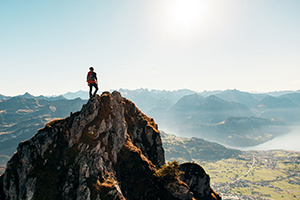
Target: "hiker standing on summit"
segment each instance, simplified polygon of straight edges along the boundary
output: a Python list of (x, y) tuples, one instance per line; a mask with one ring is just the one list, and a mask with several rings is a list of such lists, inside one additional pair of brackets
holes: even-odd
[[(96, 94), (98, 90), (98, 86), (97, 75), (94, 71), (94, 68), (92, 67), (89, 68), (90, 70), (87, 75), (87, 80), (89, 88), (90, 86), (89, 94), (90, 98), (94, 97)], [(95, 87), (95, 90), (93, 96), (92, 93), (92, 88)]]

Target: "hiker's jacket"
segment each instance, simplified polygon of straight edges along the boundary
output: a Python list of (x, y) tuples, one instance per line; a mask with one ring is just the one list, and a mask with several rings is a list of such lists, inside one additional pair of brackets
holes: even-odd
[(96, 83), (97, 79), (97, 76), (95, 72), (90, 72), (92, 71), (88, 72), (87, 77), (87, 82), (90, 83)]

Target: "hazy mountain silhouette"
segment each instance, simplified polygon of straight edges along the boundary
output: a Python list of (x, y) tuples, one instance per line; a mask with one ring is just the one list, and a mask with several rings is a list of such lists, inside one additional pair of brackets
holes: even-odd
[(183, 123), (191, 122), (202, 123), (218, 123), (231, 116), (253, 116), (254, 114), (244, 105), (239, 103), (233, 102), (228, 102), (214, 96), (210, 96), (205, 98), (197, 94), (192, 94), (194, 95), (189, 95), (182, 98), (165, 113), (163, 120), (159, 115), (163, 113), (160, 113), (154, 117), (158, 119), (158, 121), (162, 120), (162, 121), (171, 119)]
[[(296, 105), (286, 98), (275, 97), (259, 94), (259, 95), (242, 92), (235, 90), (228, 90), (215, 95), (224, 98), (222, 99), (213, 95), (206, 98), (198, 94), (188, 95), (183, 97), (169, 109), (163, 108), (154, 108), (147, 113), (156, 119), (162, 129), (181, 136), (198, 137), (215, 141), (230, 145), (239, 146), (248, 146), (260, 144), (277, 136), (288, 132), (287, 122), (297, 121), (300, 116)], [(251, 109), (241, 102), (246, 101), (249, 106), (252, 105)], [(293, 120), (289, 119), (293, 116)]]
[(300, 106), (293, 102), (287, 98), (267, 96), (259, 101), (258, 102), (257, 110), (259, 113), (258, 117), (259, 116), (264, 118), (275, 119), (279, 119), (291, 124), (300, 122)]
[(256, 106), (257, 105), (257, 101), (265, 96), (266, 95), (252, 94), (247, 92), (243, 92), (236, 90), (227, 90), (221, 93), (215, 94), (215, 96), (219, 97), (219, 98), (224, 100), (229, 101), (240, 103), (245, 105), (249, 108), (252, 108)]
[(87, 91), (80, 90), (76, 92), (69, 92), (65, 94), (61, 95), (65, 98), (68, 99), (74, 99), (79, 98), (87, 100), (89, 99), (89, 92)]
[[(172, 91), (162, 90), (150, 90), (142, 88), (134, 90), (122, 89), (117, 90), (125, 97), (132, 100), (139, 108), (145, 112), (149, 111), (151, 109), (156, 107), (160, 105), (162, 100), (166, 100), (170, 102), (170, 107), (174, 104), (181, 98), (186, 95), (192, 94), (197, 92), (185, 89)], [(80, 99), (89, 99), (89, 96), (88, 91), (84, 91), (80, 90), (76, 92), (69, 92), (65, 94), (61, 95), (65, 98), (68, 99), (82, 98)]]
[[(198, 135), (210, 135), (211, 131), (215, 135), (219, 135), (218, 131), (228, 133), (228, 130), (222, 130), (223, 126), (216, 125), (230, 117), (255, 117), (260, 118), (262, 122), (267, 122), (263, 119), (279, 121), (283, 121), (281, 130), (283, 134), (289, 130), (285, 124), (293, 124), (300, 121), (299, 109), (294, 104), (298, 105), (299, 93), (291, 91), (284, 91), (264, 93), (254, 93), (242, 92), (237, 90), (215, 91), (205, 91), (196, 95), (196, 91), (186, 90), (171, 91), (159, 90), (150, 90), (141, 88), (136, 90), (119, 89), (122, 95), (132, 100), (138, 107), (149, 115), (155, 118), (162, 128), (173, 128), (170, 130), (178, 131), (183, 129), (184, 125), (188, 126), (190, 130), (193, 130), (193, 136), (195, 131), (203, 134)], [(257, 131), (257, 134), (249, 133), (249, 135), (263, 134), (265, 138), (260, 141), (263, 142), (265, 139), (275, 137), (279, 132), (271, 132), (265, 133), (261, 130), (275, 130), (274, 128), (260, 129), (251, 124), (252, 120), (249, 118), (249, 123), (245, 129)], [(263, 127), (273, 126), (268, 123)], [(235, 129), (232, 125), (230, 133)], [(247, 132), (243, 131), (243, 138)], [(236, 133), (242, 133), (238, 130), (235, 130)], [(174, 123), (177, 119), (180, 123)], [(267, 133), (271, 136), (266, 137)], [(290, 98), (290, 101), (285, 100)], [(209, 134), (204, 134), (205, 131)]]
[[(162, 129), (168, 130), (168, 132), (180, 135), (193, 136), (201, 137), (215, 141), (220, 140), (223, 142), (232, 144), (234, 141), (239, 145), (251, 145), (265, 141), (281, 133), (285, 133), (289, 130), (286, 125), (300, 123), (299, 100), (300, 93), (276, 92), (276, 97), (268, 95), (272, 93), (258, 94), (243, 92), (237, 90), (215, 91), (206, 91), (199, 94), (190, 90), (183, 90), (173, 91), (141, 89), (133, 90), (120, 89), (122, 95), (132, 100), (140, 109), (156, 119)], [(72, 111), (78, 110), (86, 100), (75, 99), (79, 96), (88, 96), (88, 91), (79, 91), (74, 93), (70, 92), (60, 96), (54, 96), (50, 97), (42, 96), (35, 97), (29, 93), (15, 97), (11, 97), (0, 95), (0, 131), (1, 129), (0, 141), (11, 140), (15, 144), (32, 136), (29, 133), (51, 119), (65, 117)], [(2, 142), (0, 148), (0, 153), (6, 151), (5, 155), (11, 155), (12, 151), (9, 147), (9, 143)], [(258, 127), (256, 121), (261, 121)], [(279, 123), (281, 127), (276, 132)], [(74, 99), (69, 102), (66, 98)], [(255, 140), (258, 136), (259, 140)]]
[(258, 102), (259, 106), (264, 106), (262, 107), (268, 109), (279, 108), (293, 108), (300, 107), (287, 98), (277, 97), (273, 97), (268, 95), (259, 101)]
[(8, 98), (12, 98), (1, 94), (0, 95), (0, 101), (10, 99)]
[(299, 107), (300, 105), (300, 93), (298, 93), (292, 92), (294, 93), (284, 94), (286, 95), (281, 95), (280, 98), (286, 98), (288, 99), (292, 102), (298, 105)]
[(117, 90), (125, 97), (132, 100), (139, 108), (145, 112), (147, 112), (153, 108), (161, 107), (164, 103), (163, 107), (165, 108), (169, 108), (174, 104), (181, 98), (186, 95), (194, 94), (195, 92), (185, 89), (172, 91), (160, 90), (151, 90), (140, 88), (142, 89), (133, 90), (121, 89)]
[(0, 103), (0, 155), (4, 155), (11, 156), (15, 150), (15, 146), (20, 142), (29, 138), (32, 137), (33, 132), (42, 127), (44, 124), (52, 119), (65, 117), (69, 115), (71, 111), (75, 111), (79, 110), (86, 101), (80, 99), (68, 100), (59, 98), (55, 100), (56, 99), (49, 98), (51, 99), (43, 98), (38, 99), (28, 94), (20, 96), (13, 97), (7, 100), (3, 100)]

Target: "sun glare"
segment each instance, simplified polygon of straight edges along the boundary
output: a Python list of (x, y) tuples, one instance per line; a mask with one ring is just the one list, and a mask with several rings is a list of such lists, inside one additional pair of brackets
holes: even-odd
[(175, 24), (176, 24), (182, 28), (187, 28), (195, 24), (200, 18), (203, 11), (201, 6), (199, 2), (201, 1), (193, 0), (186, 1), (176, 0), (172, 6), (171, 4), (171, 16), (169, 16), (173, 18)]
[(195, 33), (197, 29), (201, 28), (201, 26), (205, 24), (207, 20), (208, 14), (208, 7), (206, 3), (205, 5), (205, 1), (197, 0), (173, 0), (171, 1), (167, 1), (168, 3), (166, 5), (164, 12), (164, 18), (165, 26), (169, 28), (170, 29), (168, 30), (173, 32), (173, 34), (178, 34), (181, 36), (186, 36)]

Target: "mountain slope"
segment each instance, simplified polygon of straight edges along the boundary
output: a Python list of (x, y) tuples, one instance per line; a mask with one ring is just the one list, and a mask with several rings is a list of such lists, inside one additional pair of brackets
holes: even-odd
[(280, 96), (280, 98), (287, 98), (293, 102), (294, 103), (300, 106), (300, 93), (298, 92), (295, 92), (291, 93)]
[[(168, 108), (172, 106), (175, 103), (181, 98), (186, 95), (189, 95), (195, 93), (193, 91), (185, 89), (173, 91), (159, 90), (150, 90), (141, 88), (141, 89), (134, 90), (120, 89), (119, 92), (125, 97), (132, 100), (143, 112), (147, 112), (152, 109), (157, 107), (161, 107), (162, 100), (167, 101)], [(164, 104), (163, 102), (164, 106), (166, 106), (165, 102)]]
[(166, 160), (170, 161), (173, 160), (178, 160), (181, 162), (186, 162), (209, 161), (215, 161), (230, 158), (241, 154), (243, 151), (227, 148), (224, 146), (217, 143), (211, 142), (198, 138), (185, 138), (177, 137), (174, 135), (167, 134), (161, 131), (163, 146), (164, 147)]
[(300, 106), (295, 103), (293, 103), (290, 99), (282, 97), (278, 97), (266, 96), (265, 98), (261, 99), (258, 103), (258, 107), (257, 109), (260, 113), (260, 117), (272, 119), (273, 118), (282, 120), (290, 124), (297, 123), (299, 123), (300, 119)]
[(263, 97), (263, 95), (253, 94), (246, 92), (242, 92), (235, 89), (236, 90), (226, 90), (221, 93), (214, 95), (221, 99), (228, 101), (236, 102), (239, 103), (244, 104), (249, 108), (251, 108), (255, 106), (257, 101), (261, 98)]
[[(269, 140), (281, 134), (289, 132), (288, 123), (282, 119), (294, 118), (289, 121), (298, 121), (299, 116), (298, 106), (287, 99), (271, 98), (273, 97), (256, 100), (257, 96), (247, 93), (243, 93), (236, 90), (232, 90), (218, 94), (231, 100), (236, 100), (243, 101), (249, 97), (249, 104), (256, 106), (251, 110), (243, 104), (232, 101), (226, 101), (213, 95), (205, 98), (198, 94), (188, 95), (182, 98), (168, 110), (162, 107), (151, 110), (148, 114), (156, 119), (160, 125), (161, 129), (183, 137), (196, 137), (233, 146), (251, 146), (260, 144)], [(282, 109), (276, 109), (280, 106), (287, 106)], [(276, 111), (279, 117), (275, 118)], [(255, 113), (259, 113), (258, 118)]]
[(50, 100), (43, 98), (38, 99), (34, 98), (27, 94), (28, 98), (24, 98), (24, 96), (14, 97), (4, 101), (0, 102), (0, 155), (12, 156), (15, 150), (15, 146), (22, 141), (31, 138), (38, 128), (42, 128), (44, 124), (52, 119), (65, 117), (69, 115), (71, 111), (79, 110), (86, 101), (79, 99), (70, 100), (62, 99)]
[(197, 94), (185, 96), (176, 103), (168, 112), (170, 116), (174, 117), (174, 119), (184, 123), (196, 122), (199, 123), (212, 123), (210, 124), (218, 123), (222, 121), (226, 118), (232, 116), (253, 116), (254, 114), (244, 105), (239, 103), (233, 102), (228, 102), (221, 99), (215, 96), (210, 96), (206, 98), (201, 97)]
[(105, 199), (141, 199), (145, 200), (162, 199), (221, 199), (209, 186), (209, 177), (199, 165), (191, 163), (181, 166), (186, 175), (172, 182), (164, 182), (155, 175), (158, 168), (164, 165), (164, 154), (160, 134), (153, 119), (145, 115), (130, 101), (124, 98), (117, 92), (110, 93), (106, 92), (99, 97), (94, 98), (82, 107), (81, 111), (72, 114), (65, 119), (58, 119), (46, 124), (33, 138), (19, 144), (18, 150), (8, 163), (6, 171), (0, 178), (0, 199)]
[(279, 135), (290, 132), (290, 130), (283, 121), (272, 119), (273, 120), (255, 117), (229, 117), (222, 122), (216, 125), (215, 128), (217, 134), (215, 135), (219, 138), (218, 142), (224, 143), (233, 146), (241, 146), (239, 147), (248, 146), (254, 146), (267, 141)]

